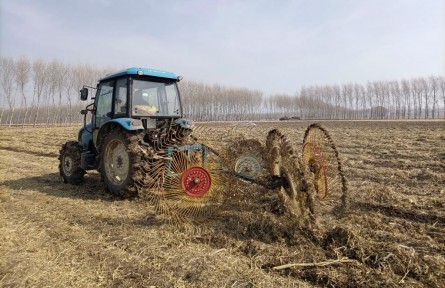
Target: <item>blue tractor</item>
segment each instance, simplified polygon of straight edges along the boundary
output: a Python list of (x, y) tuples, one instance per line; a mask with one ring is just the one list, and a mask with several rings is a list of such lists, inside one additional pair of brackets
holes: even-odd
[[(169, 72), (150, 69), (133, 67), (105, 76), (98, 81), (97, 87), (88, 87), (84, 86), (80, 92), (81, 100), (87, 101), (89, 88), (96, 89), (95, 100), (80, 112), (84, 115), (84, 127), (80, 129), (77, 141), (69, 141), (62, 146), (59, 158), (60, 162), (59, 169), (64, 182), (78, 185), (82, 183), (84, 175), (88, 170), (98, 170), (106, 187), (111, 193), (124, 197), (132, 197), (137, 196), (139, 189), (143, 187), (152, 165), (160, 158), (171, 159), (176, 151), (199, 151), (203, 156), (207, 153), (206, 148), (200, 145), (182, 145), (184, 140), (192, 131), (191, 122), (183, 118), (183, 114), (180, 95), (177, 85), (182, 77)], [(188, 177), (184, 182), (190, 181), (195, 190), (189, 189), (189, 193), (203, 193), (203, 191), (195, 191), (199, 184), (200, 179), (193, 177)], [(91, 113), (91, 123), (86, 123), (87, 113)], [(207, 177), (208, 173), (204, 171), (203, 176)], [(197, 173), (193, 170), (189, 174)]]

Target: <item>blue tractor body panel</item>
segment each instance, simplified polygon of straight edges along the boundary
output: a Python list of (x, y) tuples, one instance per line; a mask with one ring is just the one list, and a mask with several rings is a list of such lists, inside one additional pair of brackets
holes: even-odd
[[(123, 128), (128, 131), (131, 131), (144, 130), (144, 128), (141, 121), (136, 119), (128, 118), (115, 118), (117, 119), (112, 119), (103, 126), (108, 125), (112, 123), (117, 123)], [(90, 123), (84, 127), (79, 130), (78, 139), (79, 142), (84, 149), (88, 149), (90, 142), (92, 139), (92, 124)]]
[(79, 143), (82, 147), (84, 152), (81, 153), (81, 168), (85, 170), (88, 170), (95, 169), (95, 165), (96, 157), (94, 153), (88, 148), (90, 148), (90, 144), (92, 141), (92, 132), (91, 134), (92, 125), (93, 124), (89, 123), (79, 130), (78, 139)]
[(114, 118), (116, 119), (112, 119), (105, 124), (103, 125), (109, 125), (112, 123), (116, 123), (120, 125), (123, 128), (128, 131), (131, 131), (144, 130), (144, 128), (141, 121), (137, 119), (129, 118)]
[(178, 76), (173, 73), (164, 71), (147, 68), (144, 68), (133, 67), (107, 75), (98, 81), (102, 81), (121, 76), (128, 75), (143, 75), (156, 77), (163, 78), (178, 80)]
[(89, 144), (92, 139), (92, 133), (91, 135), (92, 128), (92, 124), (90, 123), (88, 124), (86, 124), (85, 127), (84, 127), (79, 130), (78, 139), (79, 143), (84, 149), (84, 150), (88, 149)]

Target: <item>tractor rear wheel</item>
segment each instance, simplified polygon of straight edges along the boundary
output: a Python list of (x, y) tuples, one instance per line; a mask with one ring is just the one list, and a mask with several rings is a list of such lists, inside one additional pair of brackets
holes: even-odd
[(68, 183), (76, 185), (80, 185), (83, 181), (83, 177), (86, 172), (81, 167), (81, 148), (77, 141), (68, 141), (61, 147), (59, 159), (60, 160), (59, 167), (60, 174), (65, 182), (63, 183)]
[(138, 152), (139, 143), (137, 134), (125, 131), (116, 127), (115, 129), (110, 131), (104, 139), (100, 148), (100, 160), (99, 171), (106, 186), (112, 194), (125, 198), (131, 198), (137, 196), (138, 192), (136, 182), (140, 177), (138, 169), (142, 160)]

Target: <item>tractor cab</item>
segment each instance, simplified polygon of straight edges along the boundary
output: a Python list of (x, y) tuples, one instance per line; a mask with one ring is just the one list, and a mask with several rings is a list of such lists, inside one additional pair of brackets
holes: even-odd
[[(90, 124), (85, 124), (84, 131), (92, 133), (92, 139), (96, 145), (99, 130), (106, 124), (116, 123), (128, 130), (132, 130), (153, 129), (168, 125), (173, 121), (182, 117), (182, 108), (177, 83), (182, 77), (169, 72), (162, 71), (144, 68), (137, 68), (133, 67), (106, 76), (100, 79), (97, 86), (96, 96), (93, 98), (94, 102), (87, 106), (87, 110), (82, 110), (82, 114), (86, 115), (89, 111), (92, 112), (92, 120)], [(88, 100), (88, 87), (84, 87), (81, 91), (81, 100)]]
[[(130, 68), (106, 76), (100, 79), (97, 88), (96, 97), (93, 98), (94, 102), (82, 113), (92, 111), (92, 129), (95, 130), (100, 128), (105, 124), (113, 119), (128, 118), (141, 120), (145, 129), (156, 127), (151, 127), (157, 121), (151, 121), (147, 128), (147, 119), (176, 119), (182, 117), (182, 108), (177, 83), (181, 78), (172, 73), (144, 68)], [(81, 91), (81, 100), (88, 100), (88, 88), (84, 87)]]

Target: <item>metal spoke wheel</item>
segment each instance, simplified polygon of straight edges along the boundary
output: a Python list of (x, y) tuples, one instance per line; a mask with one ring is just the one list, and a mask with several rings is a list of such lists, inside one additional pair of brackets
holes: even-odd
[(302, 150), (302, 158), (304, 169), (305, 177), (308, 183), (314, 192), (313, 199), (310, 207), (312, 212), (317, 215), (328, 214), (344, 210), (347, 204), (347, 183), (342, 168), (341, 162), (339, 158), (337, 149), (329, 133), (320, 124), (312, 124), (307, 129), (304, 136)]
[(280, 130), (275, 129), (270, 131), (267, 137), (266, 145), (269, 157), (269, 171), (272, 176), (279, 177), (282, 179), (282, 186), (276, 190), (286, 209), (291, 215), (295, 216), (301, 221), (306, 213), (307, 196), (299, 165), (299, 161), (298, 156), (286, 137)]
[(219, 160), (219, 157), (209, 151), (205, 145), (194, 144), (196, 145), (184, 145), (161, 150), (157, 151), (155, 155), (156, 160), (153, 160), (149, 170), (144, 170), (145, 175), (143, 183), (138, 181), (137, 185), (140, 185), (141, 196), (150, 202), (158, 213), (167, 217), (166, 219), (175, 223), (200, 221), (219, 211), (224, 198), (224, 194), (227, 190), (228, 176), (224, 172)]
[(232, 171), (247, 179), (259, 179), (265, 171), (264, 162), (265, 162), (264, 155), (264, 148), (258, 140), (254, 139), (245, 139), (241, 137), (235, 138), (226, 142), (226, 147), (223, 157), (224, 161), (227, 168)]
[(240, 174), (249, 179), (253, 179), (257, 178), (260, 173), (261, 173), (263, 168), (262, 164), (258, 158), (253, 156), (248, 155), (244, 155), (240, 157), (239, 157), (235, 164), (235, 165), (234, 169), (236, 173)]

